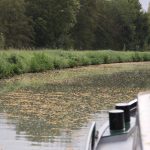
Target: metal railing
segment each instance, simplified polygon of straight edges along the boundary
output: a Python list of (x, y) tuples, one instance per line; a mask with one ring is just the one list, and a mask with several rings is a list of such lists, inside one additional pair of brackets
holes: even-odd
[(95, 139), (96, 127), (96, 122), (93, 122), (90, 128), (88, 136), (85, 150), (94, 150), (95, 143)]
[(135, 99), (133, 100), (128, 103), (130, 107), (130, 111), (136, 111), (137, 105), (137, 101), (138, 103), (137, 99)]

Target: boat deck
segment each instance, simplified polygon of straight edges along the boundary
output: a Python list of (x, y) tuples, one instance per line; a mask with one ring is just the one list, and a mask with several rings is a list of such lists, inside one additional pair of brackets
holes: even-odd
[[(134, 110), (133, 117), (132, 115), (131, 120), (129, 124), (126, 123), (125, 129), (119, 130), (121, 131), (113, 130), (113, 131), (109, 129), (109, 124), (108, 122), (101, 127), (97, 132), (97, 135), (95, 140), (94, 140), (93, 136), (95, 132), (95, 126), (93, 123), (93, 130), (91, 127), (91, 131), (88, 137), (89, 141), (88, 139), (87, 149), (85, 150), (115, 150), (119, 149), (124, 150), (150, 150), (150, 92), (143, 92), (145, 93), (140, 93), (137, 100), (133, 101), (131, 101), (131, 105), (134, 105), (137, 101), (138, 99), (138, 103), (137, 111)], [(132, 110), (133, 107), (132, 106), (130, 110)], [(88, 143), (91, 142), (92, 144)]]
[(126, 150), (132, 150), (133, 138), (132, 136), (127, 139), (128, 140), (122, 141), (112, 142), (104, 143), (100, 143), (98, 146), (97, 150), (119, 150), (117, 149)]
[(97, 149), (95, 150), (115, 150), (121, 148), (121, 150), (132, 150), (133, 140), (133, 133), (135, 129), (135, 126), (136, 120), (137, 119), (133, 118), (132, 117), (131, 122), (125, 130), (120, 132), (110, 132), (109, 128), (107, 128), (103, 136), (98, 144)]

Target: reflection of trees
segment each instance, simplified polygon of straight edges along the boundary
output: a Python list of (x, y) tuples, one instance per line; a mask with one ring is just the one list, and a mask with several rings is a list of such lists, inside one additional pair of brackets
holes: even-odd
[[(25, 135), (25, 136), (29, 141), (42, 142), (47, 142), (52, 141), (54, 140), (56, 136), (60, 136), (61, 134), (61, 129), (50, 125), (50, 124), (43, 120), (32, 116), (30, 119), (28, 116), (28, 118), (21, 116), (15, 115), (17, 114), (12, 114), (14, 110), (10, 109), (9, 112), (7, 107), (7, 113), (6, 115), (8, 120), (9, 120), (8, 124), (12, 123), (13, 124), (15, 125), (16, 129), (16, 134), (18, 135)], [(4, 107), (0, 107), (0, 113), (6, 113), (6, 110), (4, 110)], [(19, 138), (21, 136), (18, 136), (18, 137)]]
[(43, 142), (47, 142), (51, 141), (55, 139), (55, 136), (60, 136), (61, 132), (60, 134), (60, 129), (58, 128), (54, 128), (52, 127), (44, 121), (36, 118), (30, 118), (32, 119), (27, 120), (29, 119), (21, 119), (17, 120), (16, 129), (17, 135), (19, 135), (25, 132), (25, 133), (27, 136), (26, 138), (30, 141)]
[[(55, 138), (59, 136), (61, 136), (60, 140), (62, 140), (62, 132), (63, 134), (62, 127), (67, 128), (64, 132), (65, 134), (63, 139), (65, 139), (70, 140), (66, 142), (70, 142), (71, 138), (69, 134), (70, 134), (71, 130), (70, 129), (75, 127), (79, 127), (81, 124), (85, 122), (84, 118), (86, 117), (80, 115), (76, 116), (75, 112), (70, 113), (71, 116), (66, 117), (62, 115), (67, 115), (68, 113), (66, 109), (66, 114), (62, 114), (60, 111), (58, 117), (57, 115), (51, 116), (51, 114), (48, 114), (41, 117), (43, 118), (38, 118), (39, 116), (38, 112), (31, 112), (30, 110), (26, 110), (22, 111), (23, 110), (18, 107), (20, 106), (15, 104), (11, 105), (12, 103), (9, 104), (10, 101), (6, 99), (4, 100), (3, 98), (3, 101), (0, 101), (0, 112), (3, 113), (7, 113), (7, 119), (9, 119), (16, 127), (17, 136), (18, 135), (25, 135), (25, 136), (29, 141), (42, 142), (47, 142), (51, 141), (51, 142), (55, 141)], [(82, 117), (83, 117), (81, 120), (79, 119)], [(23, 136), (19, 136), (17, 138), (21, 137)], [(15, 101), (15, 99), (12, 100)], [(79, 114), (79, 109), (78, 112)]]
[[(8, 112), (7, 113), (7, 119), (9, 120), (9, 124), (11, 123), (15, 125), (16, 134), (19, 135), (15, 138), (22, 138), (22, 136), (20, 135), (26, 136), (24, 137), (30, 141), (37, 142), (52, 142), (56, 140), (54, 139), (60, 137), (60, 143), (62, 139), (64, 143), (65, 140), (68, 140), (65, 142), (70, 142), (71, 140), (71, 130), (68, 129), (64, 130), (60, 127), (62, 127), (61, 123), (60, 125), (56, 124), (55, 126), (49, 122), (48, 122), (43, 119), (41, 119), (36, 116), (33, 115), (35, 114), (30, 114), (30, 116), (26, 116), (20, 113), (15, 109), (17, 108), (10, 105), (4, 105), (4, 103), (0, 102), (0, 113)], [(64, 135), (62, 134), (64, 131)]]

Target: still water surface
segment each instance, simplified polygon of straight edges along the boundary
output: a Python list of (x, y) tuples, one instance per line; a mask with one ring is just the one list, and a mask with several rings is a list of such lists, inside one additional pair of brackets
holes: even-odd
[[(18, 125), (17, 119), (11, 119), (6, 116), (8, 115), (4, 113), (0, 113), (0, 150), (48, 150), (82, 150), (85, 148), (86, 140), (90, 126), (92, 122), (92, 121), (96, 121), (97, 127), (100, 127), (106, 120), (108, 116), (107, 111), (101, 111), (100, 113), (94, 114), (91, 115), (89, 121), (88, 119), (88, 123), (77, 129), (72, 130), (60, 129), (59, 129), (61, 134), (59, 136), (55, 136), (51, 137), (51, 134), (43, 136), (44, 137), (39, 136), (37, 141), (31, 140), (34, 138), (33, 135), (28, 135), (26, 132), (22, 131), (17, 132), (17, 123)], [(34, 130), (34, 128), (33, 128), (29, 130)]]
[(106, 111), (100, 111), (103, 110), (111, 109), (114, 104), (118, 102), (127, 102), (134, 99), (138, 92), (144, 91), (150, 89), (150, 63), (128, 64), (123, 64), (109, 65), (71, 69), (67, 70), (43, 73), (35, 74), (27, 74), (4, 80), (0, 80), (0, 150), (84, 150), (87, 135), (92, 121), (96, 121), (98, 127), (101, 126), (108, 117)]

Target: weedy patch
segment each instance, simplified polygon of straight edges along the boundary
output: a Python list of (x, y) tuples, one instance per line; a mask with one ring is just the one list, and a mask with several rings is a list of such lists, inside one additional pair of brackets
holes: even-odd
[[(1, 89), (5, 88), (4, 92), (0, 96), (0, 111), (6, 113), (9, 118), (15, 118), (17, 121), (17, 128), (18, 132), (24, 131), (33, 136), (33, 140), (39, 140), (38, 137), (40, 137), (45, 140), (43, 136), (48, 135), (55, 136), (60, 134), (59, 129), (63, 128), (70, 129), (78, 128), (84, 124), (89, 118), (91, 114), (99, 112), (100, 110), (112, 108), (116, 102), (126, 102), (131, 100), (135, 98), (138, 92), (146, 90), (150, 88), (150, 78), (149, 80), (150, 72), (149, 63), (136, 63), (130, 64), (126, 64), (120, 64), (97, 66), (92, 66), (86, 67), (55, 71), (51, 71), (43, 73), (29, 74), (25, 74), (20, 76), (16, 76), (12, 78), (0, 81), (1, 83)], [(5, 90), (7, 89), (7, 85), (11, 86), (15, 85), (13, 89)]]

